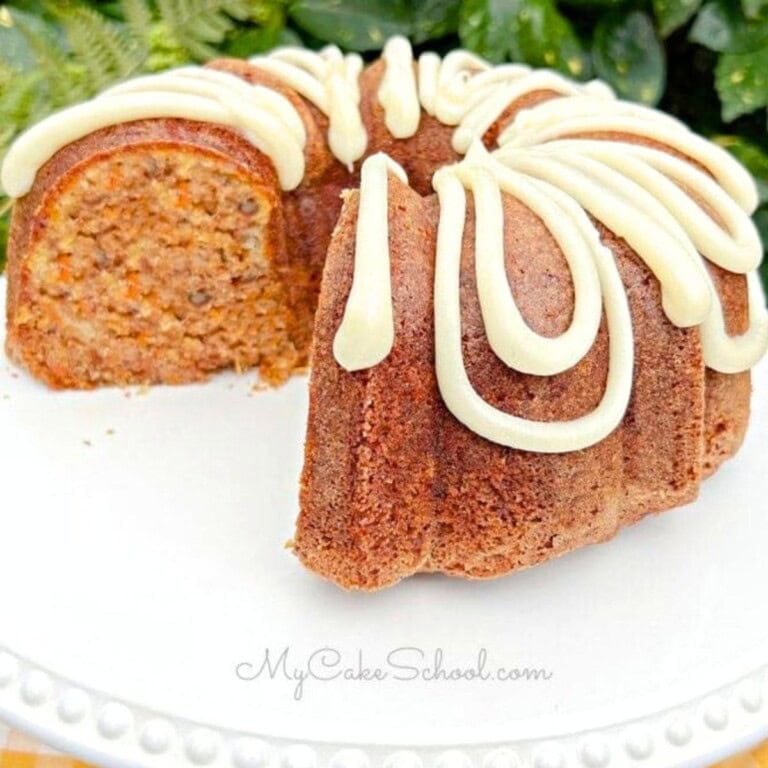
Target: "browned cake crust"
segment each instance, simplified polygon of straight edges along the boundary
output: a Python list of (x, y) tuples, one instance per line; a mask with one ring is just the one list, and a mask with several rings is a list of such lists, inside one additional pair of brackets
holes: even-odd
[(321, 293), (313, 359), (313, 377), (297, 551), (308, 566), (342, 584), (354, 584), (350, 574), (374, 587), (394, 580), (394, 574), (418, 571), (429, 552), (433, 514), (432, 499), (423, 491), (432, 484), (436, 463), (433, 449), (438, 411), (434, 366), (430, 293), (435, 232), (429, 206), (413, 191), (399, 183), (394, 186), (390, 211), (393, 298), (397, 337), (401, 340), (383, 365), (351, 375), (336, 365), (331, 348), (351, 282), (357, 193), (349, 195), (333, 245), (338, 258), (329, 257), (323, 283), (335, 287)]
[(458, 161), (460, 157), (451, 146), (452, 128), (441, 123), (423, 111), (416, 136), (405, 140), (394, 138), (386, 127), (384, 110), (377, 97), (385, 67), (384, 61), (377, 61), (363, 71), (361, 78), (361, 114), (369, 137), (368, 156), (380, 151), (385, 153), (402, 166), (408, 176), (409, 184), (420, 195), (432, 194), (432, 177), (435, 170)]

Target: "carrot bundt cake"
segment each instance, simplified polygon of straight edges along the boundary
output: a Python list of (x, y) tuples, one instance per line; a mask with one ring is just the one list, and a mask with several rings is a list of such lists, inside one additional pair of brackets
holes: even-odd
[(16, 200), (9, 246), (7, 354), (52, 387), (194, 381), (218, 369), (256, 367), (275, 384), (307, 364), (311, 347), (310, 408), (295, 551), (306, 566), (346, 588), (379, 589), (421, 570), (478, 578), (497, 576), (612, 537), (622, 526), (695, 499), (700, 483), (739, 448), (749, 419), (750, 369), (768, 348), (768, 315), (756, 271), (763, 250), (750, 216), (758, 202), (754, 182), (732, 157), (664, 113), (618, 100), (602, 82), (579, 83), (513, 63), (494, 67), (466, 51), (414, 58), (407, 40), (394, 37), (372, 65), (332, 47), (316, 52), (287, 47), (248, 61), (222, 60), (131, 80), (44, 120), (19, 138), (4, 160), (1, 184)]

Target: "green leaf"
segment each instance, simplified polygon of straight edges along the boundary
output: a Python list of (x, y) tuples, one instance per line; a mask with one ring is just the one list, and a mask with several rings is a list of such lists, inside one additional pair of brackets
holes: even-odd
[(741, 4), (744, 14), (749, 18), (755, 18), (768, 8), (768, 0), (742, 0)]
[(413, 43), (418, 44), (456, 33), (458, 25), (461, 0), (424, 0), (413, 4), (410, 37)]
[(723, 121), (729, 122), (742, 115), (747, 114), (768, 105), (768, 46), (761, 50), (746, 54), (734, 54), (726, 53), (721, 55), (716, 66), (715, 77), (716, 87), (721, 101)]
[(512, 31), (516, 25), (520, 2), (505, 2), (505, 0), (464, 0), (461, 7), (459, 23), (459, 37), (464, 46), (494, 62), (504, 61), (510, 54)]
[(687, 23), (696, 13), (702, 5), (702, 0), (653, 0), (653, 7), (660, 31), (663, 37), (667, 37), (673, 32)]
[(648, 15), (638, 10), (627, 14), (611, 13), (601, 19), (595, 31), (592, 53), (596, 73), (612, 85), (620, 97), (652, 105), (657, 104), (664, 91), (666, 79), (666, 61), (664, 48), (657, 36), (653, 23)]
[(362, 51), (379, 50), (389, 37), (397, 34), (408, 35), (411, 29), (412, 16), (408, 3), (403, 0), (296, 0), (289, 8), (290, 17), (302, 29), (324, 42), (335, 43), (345, 48)]
[(626, 0), (561, 0), (561, 4), (579, 8), (596, 9), (603, 9), (609, 7), (616, 7), (625, 4)]
[[(279, 45), (296, 44), (295, 39), (290, 43), (286, 42), (285, 16), (281, 7), (275, 4), (267, 5), (263, 4), (257, 17), (258, 27), (248, 27), (240, 26), (229, 38), (224, 50), (227, 55), (239, 58), (245, 58), (266, 51)], [(298, 44), (302, 44), (299, 39)]]
[(760, 204), (768, 202), (768, 151), (755, 143), (743, 137), (736, 135), (720, 135), (712, 138), (715, 142), (726, 149), (738, 159), (750, 172), (755, 180), (758, 190)]
[(573, 77), (586, 78), (591, 74), (589, 58), (569, 21), (559, 12), (551, 0), (463, 0), (459, 22), (459, 34), (462, 44), (492, 61), (498, 62), (509, 59), (537, 66), (556, 69)]
[(176, 67), (189, 62), (190, 54), (178, 40), (171, 29), (163, 22), (154, 22), (146, 34), (147, 44), (150, 52), (144, 67), (145, 71), (155, 72), (170, 68)]
[(303, 45), (303, 41), (297, 32), (289, 28), (284, 28), (280, 33), (276, 42), (276, 46), (293, 46), (300, 47)]
[(346, 48), (363, 51), (380, 49), (390, 36), (400, 34), (410, 37), (413, 43), (418, 44), (457, 32), (460, 0), (423, 0), (417, 3), (411, 3), (406, 0), (301, 0), (295, 0), (290, 7), (289, 13), (294, 22), (307, 32), (322, 41), (336, 43)]
[(753, 18), (747, 18), (736, 0), (713, 0), (705, 5), (697, 17), (690, 33), (691, 40), (712, 50), (731, 53), (743, 53), (762, 48), (768, 41), (768, 15), (762, 13)]

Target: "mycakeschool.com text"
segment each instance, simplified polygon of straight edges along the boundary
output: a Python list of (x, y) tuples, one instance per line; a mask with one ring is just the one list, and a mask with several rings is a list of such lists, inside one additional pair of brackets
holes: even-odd
[(259, 682), (280, 681), (290, 683), (294, 700), (301, 701), (314, 683), (353, 682), (377, 684), (388, 682), (406, 683), (418, 681), (425, 683), (444, 684), (467, 682), (498, 684), (531, 683), (548, 683), (554, 676), (554, 672), (546, 667), (521, 665), (494, 659), (486, 648), (480, 648), (462, 658), (441, 648), (427, 649), (411, 646), (398, 647), (370, 658), (362, 648), (346, 652), (331, 646), (296, 653), (289, 645), (281, 648), (265, 648), (254, 660), (242, 661), (235, 666), (235, 673), (238, 679), (245, 682)]

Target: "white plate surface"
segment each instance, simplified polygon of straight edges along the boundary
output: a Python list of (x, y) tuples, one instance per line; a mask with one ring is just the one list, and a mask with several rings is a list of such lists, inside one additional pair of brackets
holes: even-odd
[[(202, 386), (54, 394), (4, 361), (0, 365), (0, 718), (83, 756), (111, 766), (266, 766), (360, 768), (385, 762), (393, 768), (414, 768), (418, 765), (555, 768), (647, 765), (656, 768), (700, 765), (768, 734), (768, 612), (764, 598), (768, 578), (768, 365), (756, 371), (753, 421), (744, 451), (703, 488), (699, 502), (625, 530), (616, 540), (502, 580), (474, 584), (438, 576), (419, 577), (377, 594), (346, 594), (305, 571), (283, 545), (293, 532), (306, 410), (306, 380), (296, 379), (277, 391), (253, 393), (254, 376), (223, 375)], [(435, 672), (435, 653), (443, 653), (442, 670), (473, 668), (484, 650), (487, 670), (544, 669), (550, 679), (508, 681), (396, 679)], [(275, 660), (286, 647), (288, 673), (243, 680), (262, 664), (267, 648)], [(313, 673), (298, 697), (296, 674), (314, 653)], [(372, 674), (380, 667), (383, 680), (343, 679), (358, 676), (360, 664)]]

